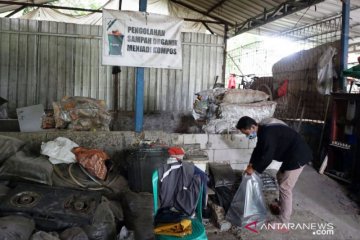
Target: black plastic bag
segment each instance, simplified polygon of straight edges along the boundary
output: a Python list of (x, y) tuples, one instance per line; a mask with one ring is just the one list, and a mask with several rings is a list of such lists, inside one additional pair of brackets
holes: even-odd
[(60, 239), (63, 240), (89, 240), (88, 236), (87, 235), (82, 228), (78, 227), (73, 227), (65, 230), (60, 234)]
[(0, 239), (3, 240), (20, 240), (29, 239), (31, 235), (35, 228), (35, 224), (33, 220), (22, 216), (17, 216), (13, 215), (15, 216), (8, 216), (0, 218)]
[(0, 135), (0, 166), (4, 160), (13, 155), (22, 148), (25, 144), (26, 143), (18, 139), (12, 137), (4, 136)]
[(134, 231), (136, 240), (154, 239), (153, 224), (153, 195), (145, 192), (137, 193), (130, 191), (123, 194), (121, 200), (122, 205), (124, 213), (126, 227), (129, 229)]
[(60, 239), (57, 233), (53, 232), (52, 233), (48, 233), (43, 231), (39, 231), (35, 233), (31, 236), (30, 240), (60, 240)]
[(39, 156), (33, 155), (29, 152), (23, 151), (19, 151), (4, 161), (3, 165), (0, 168), (0, 178), (7, 180), (17, 180), (21, 179), (44, 184), (48, 185), (52, 185), (52, 179), (53, 167), (52, 165), (45, 156)]
[(233, 187), (221, 186), (223, 187), (219, 187), (215, 188), (215, 191), (216, 197), (220, 206), (224, 208), (225, 212), (227, 212), (229, 208), (233, 198), (236, 192), (236, 189), (231, 188)]
[(109, 201), (105, 198), (103, 198), (101, 203), (97, 208), (94, 215), (92, 225), (84, 226), (83, 228), (90, 240), (112, 240), (116, 238), (116, 223), (114, 214), (111, 209)]
[(211, 174), (213, 178), (214, 183), (214, 187), (228, 186), (232, 186), (236, 181), (236, 176), (230, 164), (210, 163), (209, 166)]

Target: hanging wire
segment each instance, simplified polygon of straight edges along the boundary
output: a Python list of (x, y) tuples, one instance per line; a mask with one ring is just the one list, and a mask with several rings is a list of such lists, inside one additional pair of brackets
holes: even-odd
[(301, 20), (310, 8), (312, 6), (309, 6), (299, 19), (296, 23), (294, 27), (292, 28), (296, 28), (297, 25)]

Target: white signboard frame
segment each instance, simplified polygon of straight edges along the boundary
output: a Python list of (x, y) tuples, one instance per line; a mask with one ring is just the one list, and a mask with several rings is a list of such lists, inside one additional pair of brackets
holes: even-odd
[(145, 13), (147, 12), (121, 11), (109, 10), (103, 9), (103, 46), (102, 61), (103, 65), (122, 66), (147, 67), (177, 69), (182, 69), (181, 27), (183, 23), (183, 19), (164, 15)]

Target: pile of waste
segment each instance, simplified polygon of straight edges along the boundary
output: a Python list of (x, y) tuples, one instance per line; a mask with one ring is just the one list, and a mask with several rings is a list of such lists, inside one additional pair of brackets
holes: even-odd
[[(125, 219), (122, 206), (119, 201), (128, 191), (127, 181), (119, 174), (106, 153), (98, 149), (87, 149), (64, 137), (60, 137), (41, 144), (41, 156), (31, 151), (30, 146), (21, 140), (14, 138), (0, 135), (0, 239), (62, 240), (67, 239), (95, 239), (112, 240), (117, 239), (128, 240), (136, 238), (130, 236), (134, 231), (128, 231), (125, 225)], [(139, 211), (145, 212), (141, 207), (136, 206)], [(151, 233), (151, 220), (149, 230), (144, 232)], [(151, 207), (147, 213), (151, 217)], [(144, 199), (149, 202), (150, 198)]]
[(276, 106), (276, 102), (268, 101), (269, 95), (261, 91), (246, 89), (236, 89), (217, 88), (206, 90), (196, 93), (197, 97), (193, 105), (193, 115), (195, 120), (207, 122), (203, 127), (203, 130), (208, 133), (221, 133), (235, 131), (235, 126), (238, 120), (243, 116), (248, 116), (254, 119), (258, 122), (266, 118), (272, 117), (275, 111)]
[(58, 102), (53, 102), (54, 115), (55, 119), (55, 124), (56, 128), (66, 128), (76, 130), (87, 131), (92, 130), (109, 131), (109, 126), (111, 119), (110, 115), (106, 109), (106, 104), (104, 100), (99, 100), (90, 98), (82, 97), (64, 97)]

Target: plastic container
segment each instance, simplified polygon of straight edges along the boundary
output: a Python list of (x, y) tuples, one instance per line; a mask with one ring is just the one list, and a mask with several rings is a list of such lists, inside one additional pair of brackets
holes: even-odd
[(169, 158), (168, 149), (167, 147), (150, 147), (148, 148), (141, 148), (132, 150), (129, 154), (127, 159), (128, 165), (128, 180), (130, 189), (135, 192), (148, 192), (152, 193), (152, 174), (154, 170), (158, 168), (167, 163), (167, 159)]

